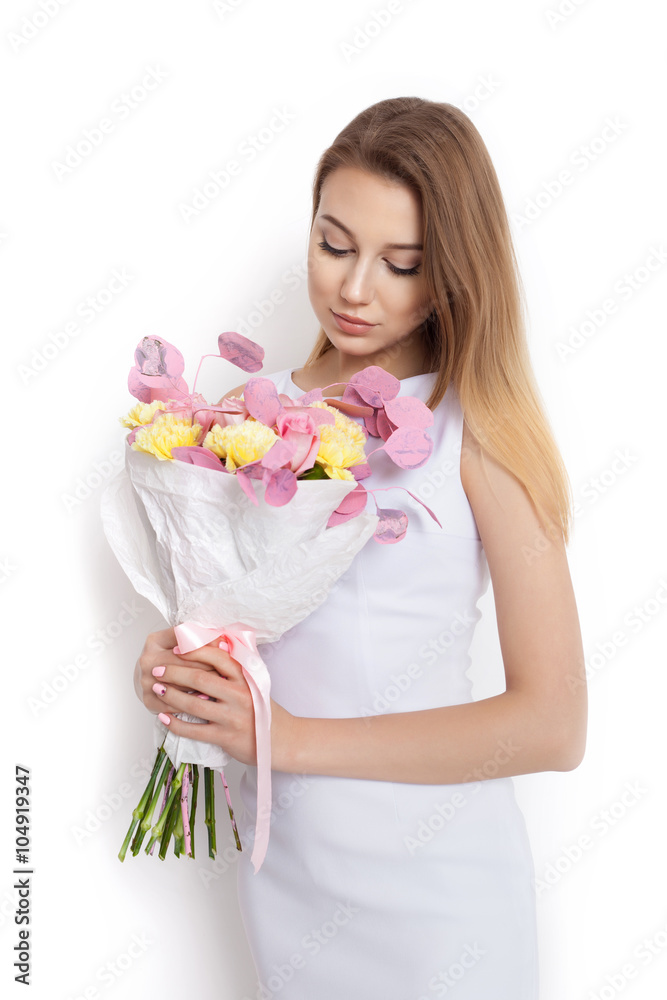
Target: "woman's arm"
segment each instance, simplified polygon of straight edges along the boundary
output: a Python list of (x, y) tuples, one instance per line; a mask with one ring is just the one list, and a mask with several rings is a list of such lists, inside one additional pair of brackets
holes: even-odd
[(295, 718), (290, 727), (290, 743), (279, 749), (272, 767), (290, 772), (427, 784), (454, 783), (548, 770), (572, 770), (580, 764), (585, 750), (587, 719), (587, 693), (581, 632), (564, 544), (559, 536), (549, 537), (541, 527), (534, 508), (523, 486), (474, 441), (464, 422), (461, 479), (472, 508), (489, 565), (506, 680), (505, 693), (475, 702), (419, 711), (346, 719)]
[[(328, 719), (296, 717), (272, 701), (272, 769), (279, 771), (426, 784), (458, 783), (546, 770), (573, 770), (582, 760), (586, 743), (587, 693), (580, 625), (563, 540), (545, 535), (524, 487), (475, 443), (464, 426), (461, 472), (463, 486), (473, 510), (491, 574), (506, 681), (505, 693), (470, 703), (410, 712), (356, 718)], [(162, 703), (163, 717), (175, 734), (216, 743), (244, 763), (256, 764), (252, 698), (239, 665), (229, 654), (211, 645), (180, 657), (172, 652), (173, 635), (159, 633), (150, 640), (140, 660), (143, 701), (153, 711)], [(208, 725), (186, 723), (174, 717), (174, 711), (188, 711), (208, 721)], [(166, 664), (154, 688), (152, 670), (157, 663)], [(200, 701), (187, 688), (207, 694), (211, 701)]]

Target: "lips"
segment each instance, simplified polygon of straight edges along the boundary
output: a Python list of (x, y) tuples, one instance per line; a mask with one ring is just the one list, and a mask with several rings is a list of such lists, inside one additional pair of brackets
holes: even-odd
[(337, 313), (333, 314), (351, 323), (358, 325), (363, 325), (370, 326), (375, 325), (365, 321), (358, 317), (355, 317), (347, 314)]
[(338, 326), (343, 332), (354, 333), (364, 333), (373, 328), (377, 324), (372, 324), (362, 320), (359, 317), (355, 317), (344, 314), (339, 314), (331, 310), (335, 321)]

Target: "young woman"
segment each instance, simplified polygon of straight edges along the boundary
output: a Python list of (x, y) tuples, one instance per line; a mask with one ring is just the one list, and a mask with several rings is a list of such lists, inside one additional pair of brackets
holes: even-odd
[[(566, 555), (571, 519), (568, 479), (534, 382), (522, 321), (521, 286), (499, 183), (483, 141), (466, 115), (452, 105), (412, 97), (384, 100), (358, 114), (323, 154), (317, 167), (308, 254), (310, 299), (321, 328), (304, 367), (266, 376), (293, 399), (316, 386), (340, 397), (350, 376), (368, 365), (380, 365), (400, 380), (400, 395), (418, 396), (433, 410), (433, 453), (423, 468), (401, 471), (381, 452), (371, 457), (367, 489), (404, 486), (437, 514), (442, 528), (402, 489), (376, 494), (380, 507), (398, 507), (410, 513), (407, 534), (396, 546), (368, 542), (322, 605), (278, 642), (260, 647), (271, 672), (273, 799), (270, 844), (262, 867), (255, 876), (245, 847), (255, 823), (256, 763), (252, 701), (238, 663), (214, 646), (177, 657), (172, 629), (151, 635), (137, 664), (136, 690), (150, 712), (164, 712), (174, 733), (215, 742), (248, 766), (241, 783), (246, 834), (237, 874), (241, 911), (259, 977), (257, 996), (303, 1000), (408, 1000), (453, 994), (459, 1000), (537, 1000), (538, 982), (533, 864), (523, 816), (515, 800), (512, 774), (577, 768), (585, 750), (587, 705), (581, 633)], [(493, 588), (505, 677), (503, 694), (472, 701), (468, 651), (489, 578)], [(207, 719), (207, 726), (187, 724), (174, 717), (181, 710)]]

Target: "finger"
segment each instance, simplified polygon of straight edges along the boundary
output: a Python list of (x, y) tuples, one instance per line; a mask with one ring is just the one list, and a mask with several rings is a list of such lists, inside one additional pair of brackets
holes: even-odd
[(200, 693), (210, 698), (219, 699), (225, 697), (225, 691), (229, 689), (230, 681), (211, 668), (202, 669), (195, 665), (191, 667), (178, 665), (179, 666), (165, 666), (164, 670), (157, 668), (151, 675), (151, 688), (156, 694), (160, 694), (160, 689), (166, 687), (170, 691), (178, 690), (185, 693)]
[[(209, 664), (200, 663), (195, 657), (191, 657), (186, 663), (183, 658), (171, 650), (159, 647), (148, 641), (138, 661), (143, 679), (148, 676), (154, 671), (169, 666), (183, 666), (189, 668), (193, 666), (211, 671), (215, 669)], [(160, 676), (158, 673), (153, 676)]]
[(189, 653), (181, 654), (182, 658), (190, 662), (195, 661), (207, 665), (223, 677), (230, 679), (238, 679), (243, 674), (242, 665), (225, 650), (220, 649), (217, 645), (207, 645)]
[(179, 719), (172, 713), (162, 712), (158, 717), (174, 735), (213, 744), (217, 743), (220, 737), (220, 727), (214, 723), (209, 721), (201, 723), (190, 723)]
[(202, 699), (197, 692), (191, 693), (169, 688), (165, 685), (157, 683), (154, 688), (154, 692), (158, 699), (178, 712), (185, 712), (208, 721), (219, 721), (221, 700), (212, 696)]
[(177, 644), (175, 632), (172, 627), (149, 634), (145, 643), (147, 647), (153, 647), (158, 649), (169, 650), (173, 649)]

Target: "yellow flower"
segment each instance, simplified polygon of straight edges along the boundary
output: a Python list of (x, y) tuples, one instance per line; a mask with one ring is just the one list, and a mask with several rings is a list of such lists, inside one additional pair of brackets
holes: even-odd
[(150, 423), (158, 410), (166, 408), (166, 404), (161, 401), (157, 400), (149, 404), (140, 402), (135, 405), (128, 413), (125, 417), (118, 418), (125, 427), (133, 428)]
[(224, 427), (214, 425), (204, 439), (203, 445), (225, 460), (226, 469), (232, 472), (238, 467), (262, 458), (278, 439), (278, 435), (268, 426), (253, 419), (248, 419), (239, 424), (231, 424)]
[(362, 427), (338, 409), (323, 402), (315, 402), (309, 405), (325, 408), (335, 414), (335, 425), (321, 424), (319, 428), (320, 434), (320, 446), (315, 461), (323, 467), (325, 472), (330, 478), (339, 479), (354, 480), (354, 475), (348, 471), (349, 467), (366, 463), (365, 446), (366, 437)]
[(197, 423), (191, 424), (189, 420), (177, 416), (170, 411), (156, 418), (152, 424), (142, 427), (137, 432), (132, 447), (135, 450), (146, 452), (153, 455), (160, 460), (172, 460), (171, 450), (175, 447), (196, 445), (202, 429), (201, 425)]

